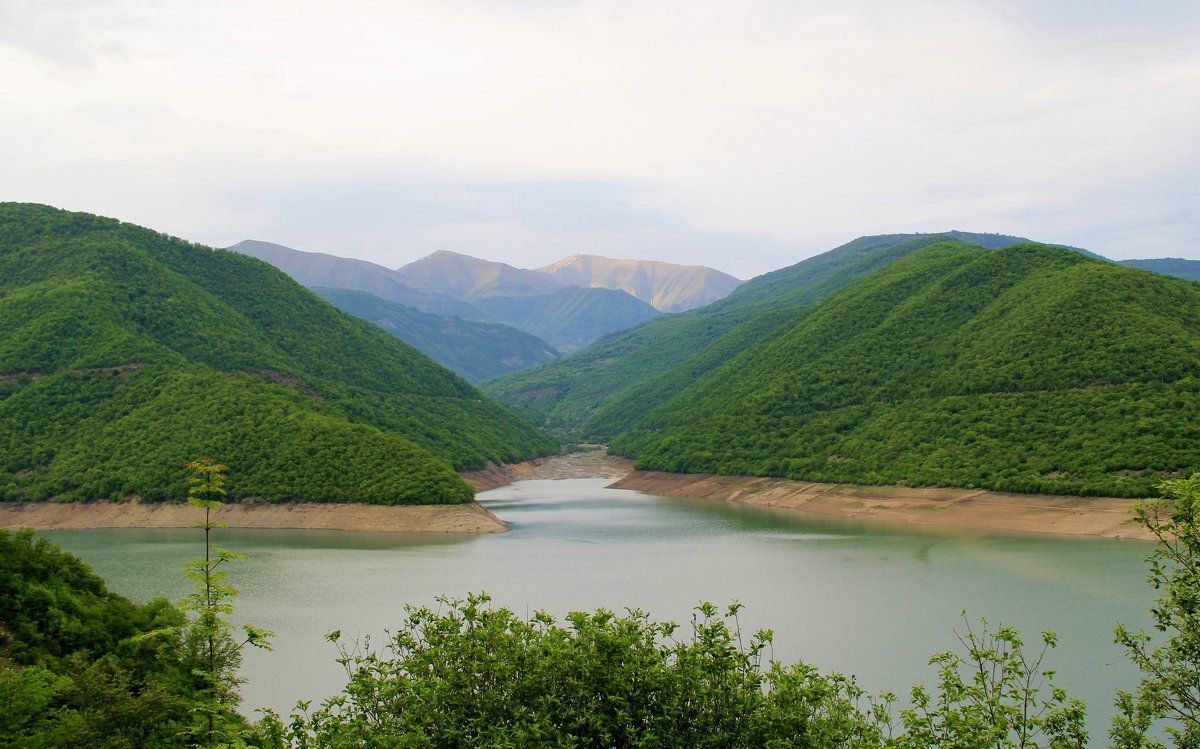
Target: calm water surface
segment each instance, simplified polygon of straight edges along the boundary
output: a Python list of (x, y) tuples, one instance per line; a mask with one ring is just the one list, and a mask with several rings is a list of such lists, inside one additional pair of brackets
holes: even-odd
[[(806, 660), (825, 670), (855, 674), (868, 690), (906, 692), (912, 683), (933, 681), (928, 655), (956, 647), (955, 631), (964, 629), (960, 612), (1019, 627), (1031, 643), (1042, 629), (1059, 632), (1061, 645), (1049, 661), (1059, 672), (1059, 683), (1088, 701), (1093, 739), (1102, 738), (1115, 688), (1135, 685), (1136, 676), (1111, 641), (1115, 621), (1145, 628), (1152, 592), (1144, 582), (1149, 543), (936, 530), (899, 529), (707, 501), (655, 497), (632, 491), (605, 489), (607, 478), (523, 482), (480, 494), (480, 500), (509, 524), (510, 533), (486, 536), (249, 530), (217, 530), (217, 544), (250, 556), (230, 569), (230, 581), (240, 589), (236, 618), (277, 631), (274, 653), (251, 652), (243, 666), (245, 709), (267, 706), (286, 712), (300, 699), (318, 700), (340, 690), (346, 679), (324, 634), (338, 628), (345, 637), (370, 636), (377, 644), (404, 619), (404, 604), (435, 605), (435, 596), (484, 591), (515, 612), (640, 608), (659, 618), (687, 622), (697, 602), (743, 603), (743, 629), (771, 628), (775, 631), (774, 658), (787, 662)], [(90, 562), (112, 588), (139, 601), (161, 594), (177, 599), (188, 592), (180, 567), (203, 549), (198, 530), (51, 531), (44, 535)]]

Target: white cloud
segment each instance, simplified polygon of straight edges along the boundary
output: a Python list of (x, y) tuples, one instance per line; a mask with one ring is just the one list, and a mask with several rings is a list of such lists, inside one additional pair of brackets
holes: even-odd
[[(602, 239), (614, 246), (590, 251), (629, 256), (633, 247), (670, 260), (709, 248), (699, 260), (742, 276), (783, 265), (867, 232), (956, 228), (1017, 233), (1121, 255), (1135, 254), (1139, 240), (1187, 256), (1200, 221), (1194, 214), (1200, 86), (1197, 12), (1185, 4), (1130, 9), (1124, 4), (1003, 3), (603, 2), (262, 2), (157, 3), (146, 0), (48, 4), (0, 0), (0, 66), (21, 74), (0, 78), (0, 94), (20, 112), (0, 122), (0, 197), (108, 213), (204, 241), (232, 240), (267, 230), (308, 239), (307, 245), (332, 251), (380, 252), (403, 241), (422, 244), (403, 251), (418, 256), (445, 244), (469, 244), (482, 256), (556, 257)], [(409, 224), (333, 200), (320, 223), (311, 219), (324, 189), (336, 184), (406, 188), (387, 205)], [(520, 192), (533, 183), (563, 187), (543, 212), (513, 203), (484, 185), (509, 185)], [(419, 220), (422, 184), (435, 196), (436, 220)]]

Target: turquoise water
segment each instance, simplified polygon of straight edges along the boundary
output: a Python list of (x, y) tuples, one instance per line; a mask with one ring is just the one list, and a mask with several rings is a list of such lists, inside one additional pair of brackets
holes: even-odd
[[(769, 627), (775, 631), (774, 658), (787, 662), (805, 659), (824, 670), (855, 674), (866, 688), (905, 693), (913, 683), (934, 681), (929, 655), (956, 647), (964, 608), (970, 618), (1015, 625), (1035, 644), (1040, 630), (1056, 630), (1062, 644), (1048, 662), (1059, 671), (1059, 683), (1088, 701), (1094, 738), (1102, 738), (1115, 688), (1135, 685), (1136, 675), (1111, 641), (1116, 621), (1144, 628), (1153, 593), (1145, 583), (1144, 557), (1153, 546), (1142, 542), (886, 527), (710, 501), (652, 497), (635, 491), (605, 489), (605, 478), (522, 482), (479, 495), (482, 502), (509, 524), (510, 533), (494, 535), (353, 533), (332, 531), (220, 530), (217, 544), (249, 555), (230, 570), (230, 581), (240, 589), (236, 617), (276, 631), (275, 652), (251, 652), (243, 666), (245, 710), (266, 705), (285, 712), (299, 699), (320, 701), (346, 682), (324, 633), (340, 629), (347, 638), (369, 636), (378, 644), (404, 617), (404, 604), (434, 604), (435, 596), (484, 591), (519, 614), (541, 609), (560, 615), (572, 610), (642, 608), (657, 618), (686, 622), (698, 601), (745, 604), (740, 620), (746, 632)], [(203, 551), (198, 530), (51, 531), (44, 535), (90, 562), (115, 590), (141, 601), (158, 594), (178, 599), (188, 592), (181, 565)]]

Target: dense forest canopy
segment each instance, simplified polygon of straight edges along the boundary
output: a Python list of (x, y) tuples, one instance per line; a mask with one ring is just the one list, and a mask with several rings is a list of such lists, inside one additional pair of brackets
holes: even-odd
[(344, 315), (269, 265), (239, 254), (203, 247), (114, 220), (35, 205), (0, 204), (0, 379), (0, 495), (5, 499), (179, 498), (183, 465), (196, 456), (237, 454), (236, 498), (255, 497), (270, 501), (459, 502), (471, 499), (472, 489), (455, 472), (552, 453), (553, 441), (414, 349), (365, 322)]
[(655, 318), (623, 333), (616, 333), (562, 359), (532, 369), (507, 375), (485, 384), (485, 390), (538, 424), (603, 441), (631, 426), (645, 412), (675, 394), (702, 373), (707, 372), (801, 310), (898, 259), (927, 246), (950, 239), (990, 247), (1006, 246), (1025, 240), (1005, 235), (950, 232), (939, 234), (903, 234), (862, 237), (830, 251), (755, 278), (739, 286), (726, 298), (686, 313)]
[(613, 451), (638, 458), (638, 467), (675, 471), (777, 476), (827, 482), (970, 486), (1027, 492), (1148, 496), (1161, 478), (1187, 473), (1200, 466), (1200, 427), (1194, 417), (1200, 407), (1200, 286), (1092, 259), (1074, 251), (1032, 244), (992, 250), (945, 241), (909, 255), (786, 321), (687, 385), (612, 441)]

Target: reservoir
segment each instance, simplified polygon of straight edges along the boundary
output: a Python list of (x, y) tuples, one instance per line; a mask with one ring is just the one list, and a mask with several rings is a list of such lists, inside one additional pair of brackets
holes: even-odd
[[(605, 489), (612, 479), (528, 480), (479, 494), (480, 501), (509, 525), (509, 533), (479, 535), (370, 533), (288, 530), (216, 530), (215, 544), (249, 556), (229, 566), (229, 582), (238, 589), (235, 619), (276, 631), (274, 652), (249, 651), (242, 668), (244, 713), (265, 706), (287, 713), (298, 700), (318, 701), (340, 690), (346, 679), (324, 634), (340, 629), (344, 641), (369, 637), (374, 648), (404, 621), (406, 604), (437, 606), (436, 596), (486, 591), (496, 603), (523, 615), (541, 609), (560, 617), (571, 610), (638, 608), (687, 627), (693, 607), (702, 601), (744, 604), (739, 621), (748, 638), (758, 628), (771, 628), (775, 636), (771, 657), (786, 663), (803, 660), (823, 670), (854, 674), (865, 689), (906, 695), (912, 684), (936, 681), (927, 659), (935, 652), (961, 649), (954, 633), (980, 621), (1019, 627), (1031, 652), (1040, 651), (1041, 630), (1057, 631), (1061, 645), (1047, 656), (1046, 666), (1058, 671), (1057, 683), (1087, 701), (1093, 743), (1102, 744), (1116, 688), (1134, 689), (1138, 675), (1111, 640), (1115, 622), (1147, 630), (1154, 593), (1145, 582), (1150, 542), (887, 526), (703, 500), (653, 497), (636, 491)], [(89, 562), (114, 590), (141, 602), (159, 594), (178, 600), (189, 591), (181, 567), (204, 550), (199, 529), (48, 531), (46, 537)]]

